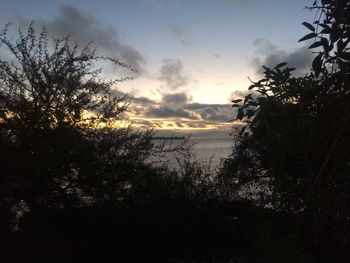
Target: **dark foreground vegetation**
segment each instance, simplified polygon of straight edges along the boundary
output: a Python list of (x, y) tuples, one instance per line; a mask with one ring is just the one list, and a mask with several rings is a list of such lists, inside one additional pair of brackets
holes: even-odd
[(112, 86), (123, 79), (104, 81), (99, 78), (100, 71), (94, 67), (97, 61), (109, 62), (127, 70), (132, 70), (117, 60), (98, 56), (88, 47), (70, 46), (67, 39), (57, 39), (51, 47), (45, 29), (37, 37), (32, 26), (14, 42), (7, 35), (7, 27), (1, 32), (0, 41), (9, 50), (14, 62), (0, 60), (0, 262), (279, 262), (348, 262), (350, 258), (350, 128), (349, 124), (350, 110), (350, 2), (345, 0), (315, 1), (311, 8), (318, 14), (312, 24), (303, 23), (310, 32), (302, 40), (315, 39), (311, 47), (315, 52), (311, 73), (298, 77), (292, 76), (293, 69), (282, 63), (271, 69), (265, 67), (265, 78), (251, 85), (252, 94), (234, 101), (238, 109), (237, 118), (247, 124), (235, 134), (233, 153), (223, 162), (217, 174), (212, 174), (186, 155), (179, 162), (180, 168), (175, 171), (161, 165), (152, 165), (151, 157), (165, 150), (165, 145), (153, 144), (153, 133), (118, 127), (123, 112), (127, 109), (124, 98), (114, 97)]

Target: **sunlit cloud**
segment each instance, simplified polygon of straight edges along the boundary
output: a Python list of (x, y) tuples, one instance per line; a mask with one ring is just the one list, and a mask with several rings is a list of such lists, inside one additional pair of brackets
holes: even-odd
[[(288, 1), (279, 7), (276, 3), (258, 0), (148, 0), (126, 1), (105, 1), (103, 6), (95, 1), (77, 1), (69, 2), (37, 0), (41, 6), (49, 7), (47, 13), (19, 0), (11, 0), (2, 8), (0, 20), (3, 24), (12, 21), (14, 30), (20, 27), (25, 31), (31, 20), (35, 19), (35, 27), (39, 29), (45, 25), (50, 35), (58, 37), (71, 36), (71, 44), (77, 42), (82, 45), (93, 41), (91, 47), (97, 47), (98, 54), (114, 57), (137, 70), (139, 74), (105, 64), (96, 66), (103, 67), (103, 78), (111, 78), (130, 75), (136, 79), (118, 84), (112, 91), (115, 96), (125, 96), (129, 103), (129, 111), (125, 116), (129, 122), (136, 122), (140, 127), (162, 129), (214, 129), (234, 125), (231, 121), (236, 115), (236, 109), (231, 107), (230, 100), (244, 97), (247, 93), (241, 89), (247, 89), (250, 84), (247, 76), (259, 78), (262, 72), (262, 65), (272, 66), (285, 61), (292, 67), (300, 68), (297, 73), (307, 71), (311, 66), (312, 54), (303, 46), (297, 47), (298, 31), (281, 31), (277, 35), (275, 28), (295, 24), (300, 24), (300, 20), (291, 15), (279, 21), (280, 12), (276, 12), (274, 7), (291, 9), (291, 14), (299, 14), (304, 6), (294, 1)], [(2, 58), (6, 58), (6, 53), (0, 50)], [(294, 38), (296, 45), (291, 44)]]
[(192, 101), (191, 96), (183, 92), (163, 94), (162, 100), (155, 101), (145, 97), (136, 97), (129, 94), (124, 94), (116, 89), (113, 94), (120, 96), (125, 96), (130, 103), (128, 112), (126, 116), (129, 122), (139, 128), (168, 129), (170, 128), (187, 130), (208, 129), (217, 129), (222, 128), (227, 129), (234, 124), (232, 121), (236, 113), (236, 108), (232, 108), (231, 104), (214, 104), (196, 103)]

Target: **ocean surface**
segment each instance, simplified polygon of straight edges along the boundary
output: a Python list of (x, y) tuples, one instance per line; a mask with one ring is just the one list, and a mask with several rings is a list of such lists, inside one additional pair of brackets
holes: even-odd
[(192, 145), (193, 152), (196, 156), (196, 158), (200, 159), (205, 160), (209, 158), (212, 158), (214, 163), (219, 163), (221, 159), (228, 157), (228, 156), (231, 152), (233, 143), (232, 138), (210, 138), (206, 139), (202, 138), (200, 139), (190, 139), (189, 141)]
[[(168, 161), (170, 166), (175, 167), (179, 164), (177, 159), (181, 160), (183, 158), (190, 158), (197, 161), (201, 163), (207, 164), (211, 163), (212, 167), (217, 167), (222, 159), (228, 157), (232, 150), (233, 142), (232, 138), (226, 137), (224, 138), (190, 138), (186, 140), (180, 139), (176, 139), (171, 141), (173, 147), (184, 145), (189, 151), (177, 152), (171, 152), (166, 154), (164, 158), (167, 162)], [(170, 141), (169, 139), (164, 141)]]

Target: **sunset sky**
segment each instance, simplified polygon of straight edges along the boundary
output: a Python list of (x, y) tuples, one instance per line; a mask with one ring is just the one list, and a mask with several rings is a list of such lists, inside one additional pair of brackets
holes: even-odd
[[(304, 7), (312, 4), (312, 1), (304, 0), (125, 0), (70, 0), (0, 0), (0, 22), (2, 26), (11, 21), (13, 28), (27, 28), (31, 20), (35, 21), (36, 27), (41, 28), (44, 24), (53, 36), (71, 35), (71, 40), (84, 44), (92, 41), (98, 53), (115, 57), (135, 68), (138, 72), (135, 80), (130, 80), (116, 87), (116, 94), (128, 94), (130, 105), (129, 119), (138, 127), (178, 130), (227, 130), (234, 125), (230, 121), (236, 116), (230, 104), (230, 99), (244, 96), (249, 85), (248, 75), (251, 79), (259, 79), (261, 72), (261, 65), (273, 66), (280, 62), (287, 61), (301, 73), (311, 66), (312, 53), (305, 48), (305, 44), (299, 44), (297, 40), (307, 33), (307, 29), (300, 24), (304, 21), (311, 21), (314, 16)], [(129, 74), (106, 66), (105, 77), (117, 77), (121, 74)], [(6, 51), (1, 46), (0, 55), (5, 56)]]

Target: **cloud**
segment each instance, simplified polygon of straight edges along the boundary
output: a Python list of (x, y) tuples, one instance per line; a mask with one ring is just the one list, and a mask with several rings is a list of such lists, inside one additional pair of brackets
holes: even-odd
[(181, 118), (194, 119), (198, 119), (198, 117), (190, 112), (186, 111), (182, 108), (175, 108), (167, 106), (161, 106), (159, 107), (150, 109), (146, 114), (146, 117), (165, 118)]
[[(231, 104), (216, 104), (196, 103), (192, 102), (192, 98), (186, 92), (169, 93), (163, 94), (161, 101), (155, 101), (146, 97), (136, 97), (131, 94), (127, 94), (122, 92), (117, 89), (112, 90), (114, 96), (122, 97), (126, 97), (126, 101), (130, 102), (129, 107), (130, 116), (134, 124), (141, 128), (170, 128), (169, 123), (173, 123), (173, 128), (191, 129), (192, 128), (201, 129), (199, 128), (211, 129), (218, 127), (224, 128), (232, 125), (231, 120), (235, 118), (237, 109), (232, 107)], [(244, 95), (244, 92), (237, 91), (234, 94), (240, 97)]]
[(182, 61), (177, 59), (163, 59), (163, 64), (160, 69), (160, 73), (159, 80), (166, 84), (167, 89), (175, 90), (181, 87), (183, 87), (187, 85), (191, 82), (192, 79), (188, 72), (184, 71)]
[(197, 103), (190, 103), (185, 105), (185, 108), (191, 110), (199, 110), (204, 108), (208, 106), (209, 104), (210, 106), (211, 107), (216, 109), (223, 105), (227, 105), (225, 104), (213, 104)]
[(213, 52), (212, 57), (216, 59), (221, 59), (222, 57), (222, 55), (218, 53), (214, 53)]
[(176, 125), (181, 128), (187, 127), (182, 123), (178, 122), (177, 122), (176, 121)]
[(309, 71), (311, 67), (313, 56), (312, 52), (305, 46), (299, 48), (291, 51), (287, 51), (279, 48), (267, 40), (259, 38), (254, 40), (255, 51), (255, 55), (251, 63), (252, 63), (257, 73), (261, 75), (264, 71), (262, 66), (273, 67), (282, 62), (287, 62), (289, 67), (293, 67), (297, 69), (294, 72), (295, 75), (301, 75)]
[[(142, 54), (132, 46), (126, 43), (120, 38), (118, 29), (113, 26), (105, 26), (94, 16), (84, 12), (70, 5), (64, 5), (59, 8), (57, 16), (52, 19), (54, 20), (41, 20), (39, 19), (35, 21), (35, 26), (41, 28), (44, 24), (50, 34), (56, 37), (65, 37), (70, 34), (71, 40), (83, 45), (85, 45), (92, 42), (92, 46), (97, 46), (98, 50), (102, 50), (107, 55), (117, 59), (141, 73), (143, 72), (145, 60)], [(20, 16), (14, 18), (14, 22), (18, 22), (21, 26), (28, 27), (30, 20)]]
[[(165, 127), (170, 122), (174, 122), (174, 127), (181, 128), (205, 128), (223, 125), (229, 125), (229, 123), (236, 115), (236, 109), (231, 107), (231, 104), (215, 104), (195, 103), (191, 102), (191, 97), (182, 91), (178, 93), (163, 94), (162, 100), (158, 102), (152, 100), (144, 97), (134, 97), (131, 95), (126, 95), (132, 103), (130, 105), (130, 110), (137, 119), (144, 119), (148, 121), (146, 122), (135, 121), (138, 125), (143, 127), (148, 126), (149, 128), (156, 127)], [(158, 120), (151, 120), (155, 118)]]
[(233, 118), (231, 117), (230, 117), (225, 114), (221, 113), (212, 107), (207, 107), (200, 111), (200, 114), (203, 120), (214, 121), (221, 121), (226, 122)]
[(190, 46), (193, 42), (188, 36), (187, 31), (181, 26), (174, 23), (171, 23), (169, 26), (169, 30), (172, 34), (179, 42), (182, 46), (186, 47)]
[(199, 115), (200, 115), (202, 120), (204, 121), (208, 121), (212, 123), (219, 122), (227, 122), (233, 119), (235, 115), (235, 109), (232, 108), (231, 104), (214, 104), (194, 103), (188, 103), (183, 107), (187, 110), (194, 112)]
[(206, 128), (206, 124), (202, 122), (190, 122), (186, 123), (190, 128)]
[(163, 95), (162, 102), (163, 104), (167, 105), (171, 105), (177, 107), (184, 105), (185, 103), (189, 101), (190, 98), (188, 97), (186, 93), (182, 92), (181, 93), (169, 94), (167, 94)]
[(131, 101), (135, 102), (136, 103), (146, 105), (150, 105), (155, 103), (156, 102), (146, 97), (135, 97), (131, 95), (127, 95), (127, 99), (129, 97)]
[[(114, 90), (113, 94), (120, 97), (126, 96), (127, 101), (130, 101), (129, 110), (132, 113), (138, 118), (144, 119), (145, 121), (136, 120), (135, 123), (144, 128), (162, 127), (162, 121), (152, 121), (151, 118), (164, 119), (163, 121), (173, 121), (175, 126), (173, 127), (183, 128), (187, 127), (192, 128), (207, 128), (208, 126), (213, 126), (228, 124), (236, 115), (236, 108), (232, 108), (231, 104), (217, 104), (195, 103), (191, 102), (191, 97), (184, 92), (163, 94), (162, 100), (158, 102), (145, 97), (135, 97), (132, 95), (123, 93), (118, 90)], [(236, 95), (240, 96), (244, 94), (239, 92), (238, 91)]]
[(230, 101), (237, 99), (244, 99), (245, 97), (246, 96), (253, 93), (255, 91), (251, 90), (237, 90), (233, 92), (232, 92), (230, 96)]

